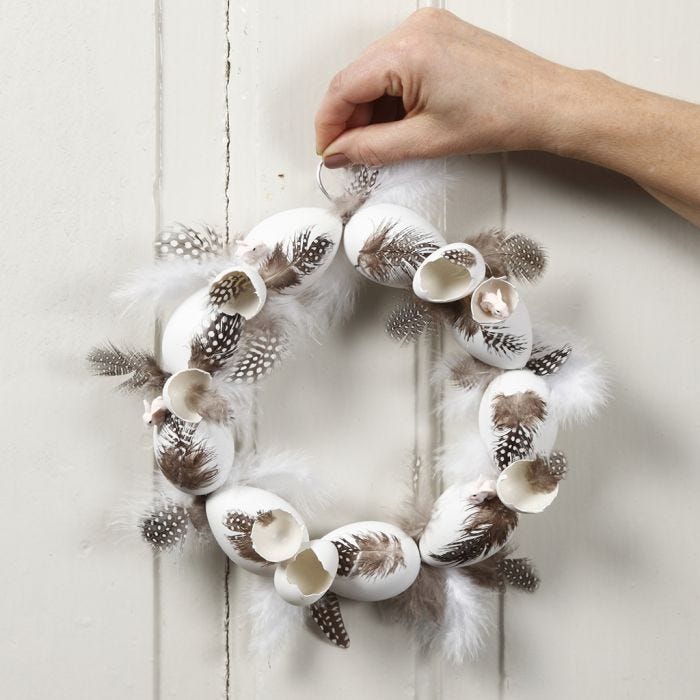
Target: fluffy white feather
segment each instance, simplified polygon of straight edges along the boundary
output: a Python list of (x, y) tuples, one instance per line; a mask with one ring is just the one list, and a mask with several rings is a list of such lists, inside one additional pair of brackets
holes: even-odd
[(442, 475), (446, 486), (462, 481), (470, 481), (479, 477), (496, 478), (498, 474), (498, 469), (493, 463), (486, 447), (478, 432), (472, 430), (463, 433), (456, 439), (448, 441), (438, 452), (436, 463), (436, 471)]
[(269, 450), (261, 453), (253, 453), (236, 462), (230, 483), (245, 484), (273, 492), (291, 503), (304, 518), (312, 517), (316, 511), (329, 505), (329, 488), (318, 479), (311, 469), (304, 455), (298, 452)]
[(391, 203), (407, 207), (434, 221), (441, 212), (445, 192), (454, 179), (448, 175), (445, 160), (437, 159), (434, 160), (415, 160), (389, 165), (381, 169), (378, 179), (378, 185), (372, 192), (366, 202), (366, 206), (382, 203)]
[(457, 354), (453, 354), (436, 363), (431, 375), (431, 381), (433, 385), (442, 389), (441, 399), (437, 408), (439, 414), (447, 421), (454, 421), (464, 425), (467, 420), (475, 424), (478, 408), (486, 386), (497, 375), (498, 370), (488, 368), (480, 364), (474, 364), (474, 386), (465, 388), (454, 381), (454, 368), (459, 366), (463, 356)]
[(249, 648), (251, 654), (269, 658), (285, 644), (296, 630), (303, 629), (305, 620), (306, 611), (305, 607), (289, 605), (279, 596), (274, 588), (272, 577), (251, 575), (247, 576), (243, 594), (244, 598), (245, 614), (251, 629)]
[(150, 321), (154, 317), (162, 318), (166, 311), (200, 288), (222, 271), (236, 263), (235, 258), (225, 257), (219, 257), (206, 261), (175, 259), (177, 260), (157, 260), (153, 264), (130, 273), (111, 296), (123, 309), (123, 314), (133, 316), (138, 315), (146, 318)]
[(450, 663), (459, 664), (468, 658), (473, 659), (477, 657), (486, 637), (493, 628), (493, 596), (489, 590), (475, 584), (472, 580), (455, 569), (447, 569), (445, 573), (445, 592), (446, 596), (444, 620), (429, 643), (429, 648), (438, 653)]
[(568, 343), (573, 349), (568, 359), (557, 373), (544, 378), (550, 389), (550, 405), (564, 427), (579, 423), (583, 423), (595, 417), (610, 399), (609, 383), (607, 370), (603, 360), (590, 350), (587, 343), (574, 335), (570, 330), (562, 328), (546, 327), (535, 331), (535, 343), (558, 347)]

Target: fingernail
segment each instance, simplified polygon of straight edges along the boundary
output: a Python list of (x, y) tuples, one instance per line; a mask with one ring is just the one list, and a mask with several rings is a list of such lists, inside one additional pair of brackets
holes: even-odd
[(325, 167), (330, 169), (334, 169), (343, 167), (350, 164), (350, 160), (342, 153), (337, 153), (323, 158), (323, 162)]

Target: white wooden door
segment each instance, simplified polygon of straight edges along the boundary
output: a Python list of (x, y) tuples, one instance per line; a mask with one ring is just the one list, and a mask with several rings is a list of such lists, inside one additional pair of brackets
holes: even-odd
[[(562, 439), (573, 465), (563, 494), (545, 516), (524, 521), (519, 531), (520, 550), (534, 557), (544, 582), (535, 597), (506, 593), (495, 629), (479, 661), (454, 667), (420, 653), (403, 629), (379, 622), (370, 605), (348, 604), (343, 609), (353, 646), (341, 652), (303, 630), (274, 658), (249, 658), (243, 573), (214, 548), (154, 559), (135, 536), (107, 528), (123, 499), (150, 479), (151, 460), (136, 401), (109, 394), (108, 387), (87, 377), (82, 361), (88, 346), (106, 336), (151, 344), (154, 331), (123, 323), (107, 297), (125, 272), (150, 260), (155, 233), (168, 222), (205, 222), (231, 234), (244, 231), (265, 216), (285, 208), (323, 203), (314, 183), (313, 114), (330, 75), (416, 9), (416, 0), (336, 0), (82, 3), (3, 2), (0, 8), (0, 127), (0, 206), (3, 222), (2, 382), (4, 458), (1, 646), (2, 696), (9, 698), (426, 698), (691, 698), (697, 696), (700, 613), (697, 493), (700, 489), (697, 395), (698, 322), (693, 308), (700, 294), (700, 237), (697, 230), (666, 211), (624, 178), (591, 166), (537, 154), (459, 158), (449, 165), (460, 178), (459, 196), (444, 202), (442, 223), (453, 240), (467, 232), (502, 224), (545, 242), (551, 253), (551, 271), (528, 299), (534, 313), (573, 327), (605, 355), (612, 371), (614, 399), (603, 419)], [(383, 333), (383, 317), (394, 295), (376, 287), (364, 288), (354, 319), (305, 356), (292, 360), (261, 391), (257, 445), (305, 449), (320, 472), (331, 475), (342, 498), (314, 524), (317, 532), (354, 520), (387, 517), (398, 505), (415, 470), (423, 488), (433, 488), (431, 455), (442, 439), (427, 378), (438, 344), (399, 349)], [(460, 16), (564, 64), (601, 69), (622, 80), (689, 100), (700, 101), (699, 7), (689, 0), (664, 5), (658, 1), (448, 0), (443, 4)]]

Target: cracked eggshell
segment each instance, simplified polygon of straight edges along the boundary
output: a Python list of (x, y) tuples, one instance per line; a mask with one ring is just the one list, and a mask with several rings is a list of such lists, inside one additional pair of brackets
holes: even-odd
[(170, 376), (164, 384), (162, 398), (167, 409), (176, 416), (184, 421), (197, 422), (202, 421), (202, 416), (191, 408), (187, 402), (188, 392), (194, 388), (205, 390), (211, 388), (212, 378), (209, 373), (198, 369), (185, 369), (177, 372)]
[(426, 564), (437, 567), (460, 567), (477, 563), (493, 555), (505, 546), (513, 534), (518, 523), (518, 516), (499, 501), (494, 490), (494, 482), (485, 482), (491, 485), (485, 488), (483, 478), (465, 483), (455, 484), (444, 491), (434, 504), (430, 519), (419, 541), (420, 556)]
[(346, 224), (343, 239), (346, 256), (354, 267), (368, 279), (391, 287), (410, 288), (416, 271), (422, 262), (439, 247), (445, 245), (443, 237), (432, 224), (408, 208), (392, 204), (377, 204), (359, 209)]
[(211, 304), (226, 314), (231, 315), (239, 314), (247, 320), (257, 315), (264, 305), (267, 294), (267, 289), (265, 283), (260, 274), (253, 266), (243, 263), (239, 263), (221, 273), (209, 285), (209, 297)]
[[(490, 278), (483, 281), (474, 289), (470, 302), (471, 313), (475, 321), (482, 325), (498, 325), (508, 320), (518, 308), (520, 301), (520, 297), (515, 287), (504, 278)], [(509, 309), (508, 315), (504, 318), (499, 318), (494, 316), (482, 307), (481, 303), (487, 294), (494, 294), (500, 292), (503, 301)]]
[(312, 540), (303, 545), (295, 555), (277, 566), (274, 575), (274, 586), (280, 596), (290, 604), (300, 606), (308, 606), (319, 600), (329, 589), (336, 575), (339, 561), (338, 553), (333, 543), (325, 540)]
[[(203, 495), (211, 493), (221, 487), (227, 479), (233, 466), (235, 455), (235, 445), (233, 436), (229, 426), (201, 420), (197, 422), (185, 421), (170, 413), (162, 424), (153, 428), (153, 447), (156, 461), (165, 477), (180, 490), (193, 495)], [(165, 451), (169, 451), (168, 464), (178, 468), (178, 461), (183, 466), (172, 471), (163, 467), (165, 463), (163, 459)]]
[(257, 574), (274, 575), (274, 563), (284, 561), (294, 556), (309, 539), (307, 529), (298, 511), (288, 502), (271, 492), (248, 486), (229, 486), (214, 493), (207, 498), (206, 509), (209, 526), (218, 544), (230, 559), (243, 568)]
[(495, 464), (502, 470), (517, 460), (528, 459), (538, 454), (549, 454), (554, 446), (558, 430), (558, 419), (549, 405), (550, 392), (545, 380), (528, 370), (507, 371), (494, 379), (487, 387), (481, 401), (479, 411), (479, 430)]
[(453, 243), (441, 247), (426, 258), (417, 270), (412, 283), (414, 293), (420, 298), (430, 302), (445, 303), (463, 298), (471, 294), (483, 280), (486, 272), (484, 259), (477, 249), (465, 243)]
[(413, 539), (399, 528), (391, 524), (377, 521), (364, 521), (343, 526), (325, 535), (322, 539), (334, 543), (339, 555), (339, 563), (337, 575), (330, 589), (337, 594), (353, 600), (374, 602), (397, 596), (412, 585), (418, 575), (420, 567), (420, 555), (416, 544)]
[(285, 294), (294, 294), (304, 289), (331, 264), (338, 250), (343, 232), (343, 223), (338, 215), (326, 209), (315, 207), (303, 207), (283, 211), (268, 217), (259, 223), (242, 239), (246, 247), (253, 248), (262, 245), (266, 255), (257, 262), (261, 264), (280, 243), (288, 257), (292, 257), (291, 249), (296, 235), (308, 231), (310, 236), (309, 243), (322, 236), (329, 240), (332, 244), (324, 255), (320, 264), (310, 272), (302, 276), (299, 284), (285, 290)]
[(501, 502), (509, 508), (517, 512), (530, 514), (543, 512), (557, 497), (559, 487), (558, 483), (552, 490), (544, 492), (533, 488), (527, 477), (529, 468), (533, 464), (533, 460), (518, 460), (511, 464), (502, 471), (496, 483), (496, 491)]
[[(533, 342), (532, 327), (528, 311), (524, 302), (518, 297), (518, 302), (511, 314), (506, 320), (496, 323), (480, 324), (474, 335), (470, 336), (457, 327), (452, 328), (457, 340), (471, 356), (491, 366), (506, 370), (523, 368), (531, 357)], [(472, 303), (474, 296), (479, 290), (477, 289), (472, 296)], [(482, 284), (487, 285), (488, 280)]]

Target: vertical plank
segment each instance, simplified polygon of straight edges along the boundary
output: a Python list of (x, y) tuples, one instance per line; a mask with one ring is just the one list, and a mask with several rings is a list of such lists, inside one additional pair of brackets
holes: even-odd
[[(466, 235), (499, 226), (503, 223), (504, 207), (504, 159), (498, 154), (449, 158), (448, 165), (451, 185), (449, 189), (446, 213), (448, 241), (462, 240)], [(442, 697), (451, 698), (468, 692), (481, 698), (496, 698), (500, 697), (503, 637), (503, 622), (500, 616), (498, 599), (495, 594), (492, 601), (494, 608), (494, 625), (478, 658), (465, 661), (459, 668), (443, 664)], [(502, 34), (507, 30), (508, 14), (505, 0), (487, 3), (476, 0), (446, 0), (446, 8), (464, 20), (493, 32)], [(444, 441), (458, 440), (464, 432), (476, 430), (476, 415), (473, 424), (466, 426), (453, 422), (445, 424)], [(446, 332), (443, 350), (444, 355), (459, 349), (450, 333)]]
[(4, 3), (0, 32), (1, 92), (0, 205), (3, 220), (2, 289), (2, 419), (4, 444), (1, 541), (6, 560), (0, 575), (3, 697), (19, 698), (56, 697), (149, 698), (152, 690), (152, 583), (150, 555), (133, 536), (121, 547), (106, 529), (119, 500), (151, 466), (142, 445), (138, 402), (113, 396), (108, 381), (87, 378), (84, 359), (90, 345), (115, 334), (115, 311), (108, 303), (109, 293), (126, 269), (150, 259), (154, 216), (152, 186), (155, 171), (153, 15), (149, 4), (127, 2), (97, 4), (87, 12), (81, 3)]
[[(311, 526), (316, 535), (348, 522), (391, 517), (409, 487), (414, 445), (414, 361), (411, 351), (394, 346), (383, 333), (383, 318), (396, 294), (375, 286), (362, 292), (353, 321), (304, 355), (293, 360), (260, 391), (259, 447), (302, 448), (310, 457), (320, 477), (330, 477), (339, 500)], [(395, 0), (380, 4), (363, 1), (350, 4), (305, 2), (292, 5), (240, 2), (231, 5), (232, 64), (230, 98), (231, 112), (231, 229), (243, 231), (265, 216), (282, 209), (324, 202), (314, 183), (313, 115), (330, 77), (372, 41), (391, 29), (415, 8), (415, 1)], [(310, 687), (319, 696), (404, 698), (414, 694), (413, 644), (403, 630), (380, 623), (371, 605), (345, 603), (344, 614), (353, 641), (349, 650), (342, 651), (325, 644), (303, 629), (292, 641), (286, 653), (267, 659), (249, 660), (246, 655), (247, 629), (241, 618), (243, 602), (239, 594), (245, 572), (235, 571), (232, 576), (232, 696), (238, 698), (274, 696), (307, 697)]]
[[(571, 325), (605, 355), (613, 371), (615, 399), (602, 420), (587, 428), (566, 433), (560, 443), (570, 453), (572, 469), (558, 500), (542, 517), (524, 519), (520, 540), (526, 541), (541, 570), (543, 585), (535, 598), (507, 601), (507, 698), (589, 697), (688, 698), (696, 696), (700, 673), (692, 660), (697, 649), (699, 562), (695, 533), (700, 523), (692, 496), (700, 487), (696, 466), (699, 445), (695, 373), (699, 336), (691, 305), (700, 292), (697, 270), (700, 242), (697, 230), (657, 204), (627, 180), (600, 169), (540, 155), (522, 154), (510, 158), (508, 226), (538, 236), (551, 250), (552, 268), (542, 284), (526, 296), (537, 318), (547, 313), (552, 322)], [(695, 101), (700, 100), (696, 71), (700, 53), (693, 29), (700, 17), (695, 3), (678, 3), (672, 13), (653, 2), (606, 3), (596, 0), (560, 12), (561, 5), (550, 1), (513, 3), (512, 40), (563, 63), (600, 69), (626, 81)]]
[[(161, 107), (161, 173), (159, 193), (160, 221), (165, 226), (177, 222), (192, 224), (207, 223), (222, 232), (226, 227), (226, 181), (227, 177), (226, 112), (227, 50), (226, 20), (227, 6), (225, 0), (197, 5), (182, 0), (162, 2), (160, 27), (161, 73), (160, 103)], [(225, 578), (227, 561), (218, 548), (211, 546), (162, 557), (158, 563), (159, 656), (158, 661), (158, 691), (161, 698), (219, 698), (224, 696), (227, 670)]]

